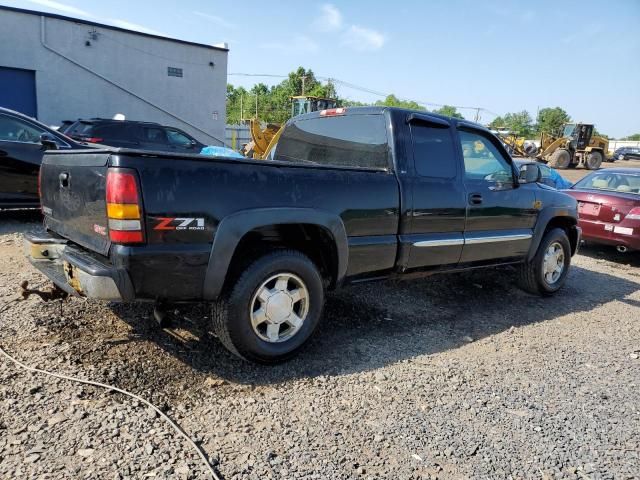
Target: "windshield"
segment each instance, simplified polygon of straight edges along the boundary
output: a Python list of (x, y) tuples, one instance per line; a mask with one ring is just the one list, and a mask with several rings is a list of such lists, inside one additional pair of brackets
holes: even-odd
[(572, 137), (575, 129), (575, 124), (568, 124), (564, 126), (563, 137)]
[(584, 178), (575, 184), (572, 189), (587, 189), (613, 191), (623, 193), (630, 193), (640, 195), (640, 173), (636, 174), (618, 173), (611, 173), (604, 172), (593, 174)]

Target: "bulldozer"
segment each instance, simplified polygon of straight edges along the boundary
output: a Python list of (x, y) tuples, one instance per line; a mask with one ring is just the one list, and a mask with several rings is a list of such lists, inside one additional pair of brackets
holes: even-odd
[(540, 146), (535, 158), (548, 163), (551, 167), (561, 169), (572, 168), (581, 165), (591, 170), (598, 170), (608, 151), (608, 139), (594, 134), (594, 124), (571, 123), (564, 125), (562, 135), (558, 137), (547, 133), (541, 133)]
[[(277, 143), (283, 129), (281, 125), (274, 123), (267, 123), (265, 127), (257, 116), (250, 120), (249, 126), (249, 130), (251, 137), (251, 141), (244, 146), (242, 150), (243, 155), (255, 159), (267, 159), (273, 148)], [(292, 104), (292, 108), (291, 113), (292, 117), (312, 112), (333, 108), (337, 107), (337, 102), (335, 99), (303, 95), (290, 97)]]

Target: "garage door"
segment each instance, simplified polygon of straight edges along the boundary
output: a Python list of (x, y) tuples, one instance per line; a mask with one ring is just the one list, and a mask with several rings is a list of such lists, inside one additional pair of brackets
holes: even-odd
[(0, 106), (21, 112), (32, 117), (37, 117), (36, 85), (35, 84), (35, 71), (3, 67), (0, 66)]

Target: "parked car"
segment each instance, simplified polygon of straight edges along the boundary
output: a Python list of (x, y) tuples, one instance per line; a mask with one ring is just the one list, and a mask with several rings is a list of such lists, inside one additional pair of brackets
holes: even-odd
[(64, 133), (70, 137), (79, 141), (89, 142), (116, 147), (131, 148), (154, 151), (165, 151), (179, 153), (199, 153), (206, 146), (183, 131), (179, 129), (150, 122), (93, 118), (95, 119), (79, 120), (65, 128)]
[(18, 112), (0, 107), (0, 209), (13, 208), (38, 208), (40, 204), (38, 193), (38, 173), (46, 147), (41, 142), (42, 138), (61, 150), (80, 149), (87, 149), (88, 145), (79, 143), (35, 120)]
[(579, 224), (582, 229), (585, 241), (615, 246), (621, 252), (633, 250), (640, 250), (640, 170), (628, 168), (608, 168), (590, 174), (579, 181), (570, 189), (565, 191), (578, 200)]
[(507, 264), (517, 265), (519, 286), (530, 292), (548, 296), (562, 288), (581, 237), (577, 221), (577, 202), (570, 196), (539, 184), (541, 170), (525, 165), (519, 173), (499, 140), (485, 128), (464, 120), (396, 108), (367, 107), (329, 109), (295, 117), (285, 125), (272, 160), (177, 155), (124, 149), (76, 155), (71, 152), (50, 152), (45, 159), (41, 177), (43, 210), (47, 232), (26, 235), (30, 261), (67, 293), (117, 301), (212, 302), (212, 327), (226, 348), (243, 358), (270, 364), (290, 357), (308, 340), (320, 320), (326, 290), (351, 283)]
[(556, 189), (566, 189), (571, 187), (572, 183), (563, 177), (554, 169), (545, 164), (533, 160), (521, 159), (513, 159), (514, 163), (520, 171), (526, 165), (531, 165), (540, 170), (540, 183)]
[(611, 161), (619, 160), (640, 159), (640, 147), (618, 147), (613, 153), (611, 157)]

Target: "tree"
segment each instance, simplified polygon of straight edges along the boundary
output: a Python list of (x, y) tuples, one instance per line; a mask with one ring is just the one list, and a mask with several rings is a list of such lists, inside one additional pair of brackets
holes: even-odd
[(493, 121), (489, 123), (488, 128), (495, 130), (505, 128), (505, 122), (503, 117), (501, 116), (497, 116)]
[(444, 105), (444, 106), (436, 110), (433, 110), (433, 113), (439, 114), (455, 118), (461, 119), (465, 118), (457, 111), (457, 108), (453, 106), (448, 105)]
[(507, 129), (517, 135), (526, 137), (530, 136), (533, 132), (532, 119), (529, 113), (525, 110), (520, 112), (508, 113), (501, 119), (503, 124), (502, 127)]
[(636, 133), (628, 136), (622, 139), (623, 140), (640, 141), (640, 133)]
[(566, 111), (559, 107), (554, 107), (552, 108), (548, 107), (540, 110), (538, 113), (536, 121), (537, 123), (537, 132), (540, 133), (544, 132), (545, 133), (557, 135), (561, 132), (563, 124), (571, 122), (571, 118)]
[(385, 106), (405, 108), (409, 109), (426, 111), (426, 108), (413, 101), (402, 100), (398, 99), (395, 95), (392, 94), (387, 96), (384, 100), (380, 101), (376, 101), (374, 105), (379, 106)]

